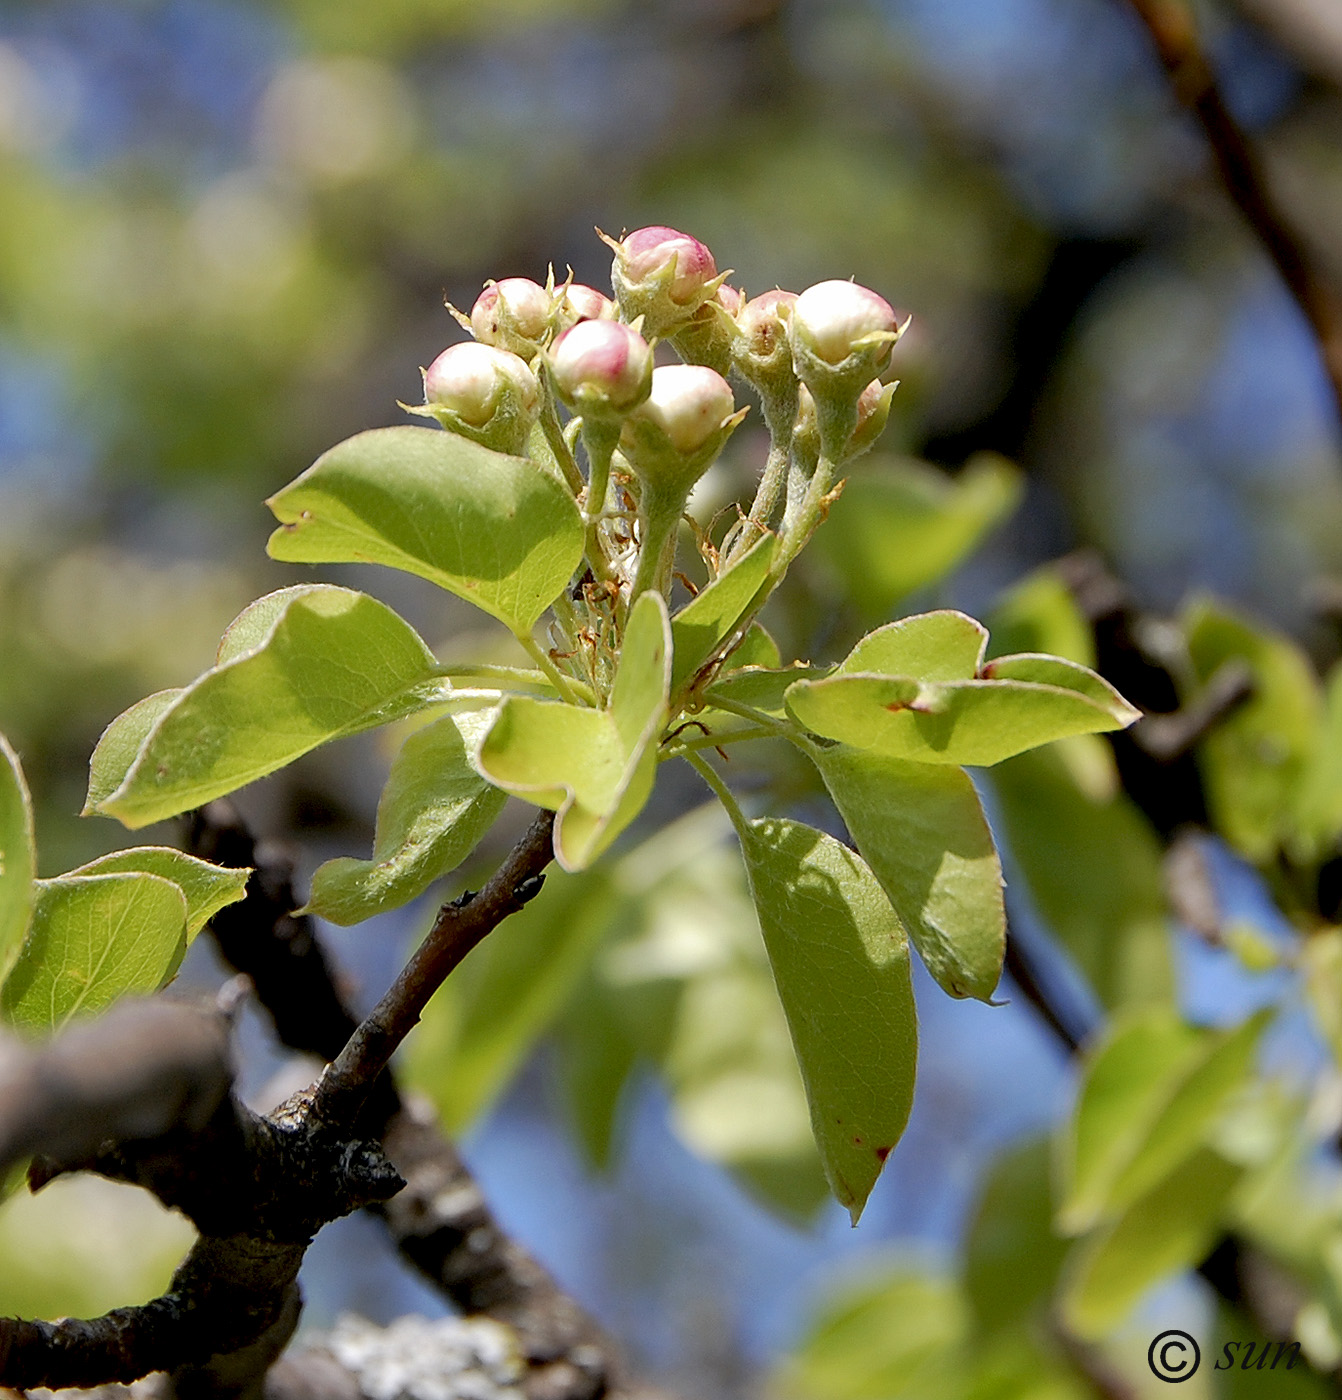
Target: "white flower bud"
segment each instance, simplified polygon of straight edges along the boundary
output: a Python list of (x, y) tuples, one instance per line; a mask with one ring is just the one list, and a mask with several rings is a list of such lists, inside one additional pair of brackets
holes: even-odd
[(633, 412), (630, 419), (650, 421), (658, 426), (672, 445), (682, 454), (693, 454), (723, 427), (736, 410), (732, 390), (724, 378), (711, 368), (697, 365), (674, 365), (654, 369), (650, 397)]
[(470, 327), (477, 341), (483, 344), (509, 350), (528, 358), (536, 353), (549, 333), (554, 305), (553, 297), (545, 288), (527, 278), (512, 277), (488, 284), (475, 302), (470, 315)]
[(604, 319), (581, 321), (562, 334), (551, 348), (550, 363), (555, 385), (561, 397), (584, 414), (603, 409), (623, 415), (647, 398), (650, 391), (653, 361), (652, 350), (640, 334), (629, 325)]
[(628, 318), (643, 317), (647, 334), (660, 337), (692, 318), (702, 305), (713, 298), (721, 282), (711, 251), (697, 239), (665, 226), (652, 226), (634, 231), (619, 242), (601, 235), (613, 251), (612, 285), (623, 314)]
[(887, 302), (873, 291), (849, 281), (831, 280), (809, 287), (797, 298), (792, 308), (791, 325), (794, 344), (799, 343), (829, 365), (839, 365), (853, 354), (869, 348), (878, 349), (879, 368), (888, 363), (890, 347), (897, 336), (899, 328), (895, 312)]
[(517, 454), (524, 450), (529, 431), (536, 420), (540, 404), (540, 385), (527, 363), (514, 353), (474, 342), (463, 342), (447, 348), (424, 372), (425, 408), (410, 411), (436, 419), (443, 427), (499, 451)]
[(556, 309), (556, 317), (559, 324), (566, 328), (585, 320), (615, 320), (616, 308), (614, 302), (597, 289), (584, 284), (571, 284), (564, 288)]

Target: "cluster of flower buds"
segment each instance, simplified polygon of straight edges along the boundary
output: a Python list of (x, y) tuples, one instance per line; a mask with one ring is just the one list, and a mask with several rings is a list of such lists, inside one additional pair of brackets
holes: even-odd
[[(492, 448), (518, 454), (527, 451), (541, 413), (550, 451), (578, 495), (592, 530), (611, 506), (606, 492), (616, 450), (637, 479), (644, 544), (657, 533), (663, 550), (690, 490), (744, 416), (724, 375), (733, 374), (758, 391), (775, 444), (791, 439), (807, 476), (823, 454), (834, 469), (870, 447), (887, 423), (894, 386), (879, 381), (903, 328), (889, 302), (851, 281), (825, 281), (797, 294), (777, 289), (749, 300), (720, 273), (708, 246), (678, 230), (654, 225), (616, 239), (599, 234), (612, 250), (612, 298), (588, 285), (510, 277), (486, 285), (467, 316), (452, 312), (474, 339), (445, 350), (424, 373), (425, 405), (415, 411)], [(686, 363), (654, 369), (653, 345), (667, 339)], [(576, 418), (560, 443), (554, 399), (566, 405)], [(579, 433), (586, 450), (588, 474), (584, 483), (571, 453)]]

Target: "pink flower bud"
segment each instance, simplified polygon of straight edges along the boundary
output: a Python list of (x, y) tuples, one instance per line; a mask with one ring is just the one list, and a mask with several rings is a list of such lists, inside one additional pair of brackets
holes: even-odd
[(717, 268), (710, 250), (697, 239), (665, 226), (650, 226), (630, 233), (616, 245), (615, 279), (618, 292), (621, 280), (633, 286), (666, 278), (665, 290), (672, 302), (685, 306), (697, 305), (704, 298), (700, 295), (706, 284), (717, 276)]
[(714, 300), (730, 315), (734, 317), (739, 314), (746, 301), (743, 293), (738, 289), (724, 283), (717, 289)]
[(584, 284), (570, 284), (564, 291), (558, 305), (557, 314), (560, 323), (567, 327), (586, 320), (614, 320), (616, 311), (614, 302), (598, 290)]
[(633, 418), (651, 421), (659, 427), (676, 450), (687, 455), (695, 452), (722, 428), (735, 411), (733, 392), (724, 378), (711, 368), (697, 365), (672, 365), (653, 370), (651, 396), (634, 411)]
[(470, 427), (484, 427), (503, 406), (511, 407), (515, 414), (525, 417), (534, 416), (539, 408), (539, 385), (528, 365), (517, 355), (486, 344), (463, 342), (450, 347), (439, 355), (424, 373), (425, 400), (428, 406), (450, 410)]
[(542, 286), (527, 278), (511, 277), (487, 286), (476, 300), (470, 315), (470, 325), (475, 338), (483, 344), (525, 353), (528, 348), (534, 353), (548, 332), (553, 305), (553, 298)]
[(646, 398), (652, 370), (652, 351), (642, 336), (628, 325), (608, 320), (589, 320), (580, 322), (563, 333), (555, 342), (551, 350), (550, 360), (555, 382), (561, 396), (585, 412), (594, 403), (620, 411), (627, 411)]
[(888, 336), (885, 346), (886, 354), (874, 357), (881, 366), (888, 360), (888, 347), (898, 331), (897, 317), (890, 304), (871, 290), (848, 281), (829, 280), (806, 289), (796, 300), (791, 317), (792, 333), (808, 350), (829, 364), (839, 365), (857, 350), (880, 345), (880, 341), (868, 337)]
[(798, 299), (797, 294), (788, 291), (774, 290), (751, 299), (739, 310), (736, 317), (737, 325), (744, 342), (744, 351), (763, 360), (770, 359), (787, 339), (787, 318)]

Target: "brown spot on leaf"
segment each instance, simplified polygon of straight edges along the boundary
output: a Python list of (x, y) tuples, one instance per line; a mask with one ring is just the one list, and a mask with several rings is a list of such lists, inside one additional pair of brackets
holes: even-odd
[(874, 1149), (877, 1158), (883, 1165), (892, 1149), (891, 1146), (882, 1146)]

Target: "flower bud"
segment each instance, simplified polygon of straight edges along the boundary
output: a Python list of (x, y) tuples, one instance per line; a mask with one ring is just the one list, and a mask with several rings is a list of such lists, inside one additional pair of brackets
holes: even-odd
[(811, 286), (796, 299), (791, 318), (794, 345), (799, 343), (828, 364), (838, 366), (854, 354), (870, 349), (875, 353), (880, 369), (888, 362), (890, 348), (898, 334), (898, 322), (891, 305), (875, 293), (850, 281), (832, 280)]
[(897, 381), (887, 385), (878, 380), (872, 380), (859, 396), (857, 403), (857, 422), (847, 445), (846, 458), (851, 459), (869, 450), (884, 431), (889, 418), (892, 399), (898, 385)]
[(736, 314), (732, 359), (737, 372), (762, 393), (788, 395), (796, 385), (787, 327), (792, 308), (798, 300), (796, 293), (774, 289), (747, 301)]
[(713, 296), (701, 305), (691, 318), (670, 332), (668, 337), (683, 361), (690, 364), (708, 366), (724, 376), (732, 368), (732, 350), (735, 337), (734, 317), (745, 300), (737, 289), (724, 283), (718, 286)]
[(544, 342), (551, 328), (554, 299), (542, 286), (527, 278), (511, 277), (487, 285), (475, 302), (470, 315), (470, 327), (477, 341), (483, 344), (509, 350), (528, 359), (534, 355)]
[(540, 390), (535, 376), (524, 360), (508, 351), (474, 342), (463, 342), (447, 348), (424, 372), (425, 409), (419, 411), (438, 420), (443, 426), (499, 451), (521, 453), (539, 410)]
[(642, 315), (648, 335), (659, 336), (690, 318), (714, 294), (721, 282), (711, 251), (695, 238), (663, 226), (652, 226), (632, 232), (619, 242), (602, 236), (615, 253), (612, 271), (612, 286), (624, 315), (631, 319)]
[(568, 329), (556, 340), (550, 351), (550, 364), (556, 388), (563, 400), (585, 415), (623, 416), (649, 396), (654, 361), (651, 348), (635, 328), (615, 321), (586, 320)]
[(651, 396), (634, 410), (626, 421), (620, 438), (622, 450), (639, 477), (682, 490), (681, 499), (717, 455), (744, 413), (737, 414), (732, 390), (724, 378), (709, 367), (697, 365), (673, 365), (653, 370)]
[(556, 320), (565, 329), (585, 320), (615, 320), (616, 308), (614, 302), (598, 290), (584, 284), (571, 284), (561, 289), (561, 295), (556, 308)]

